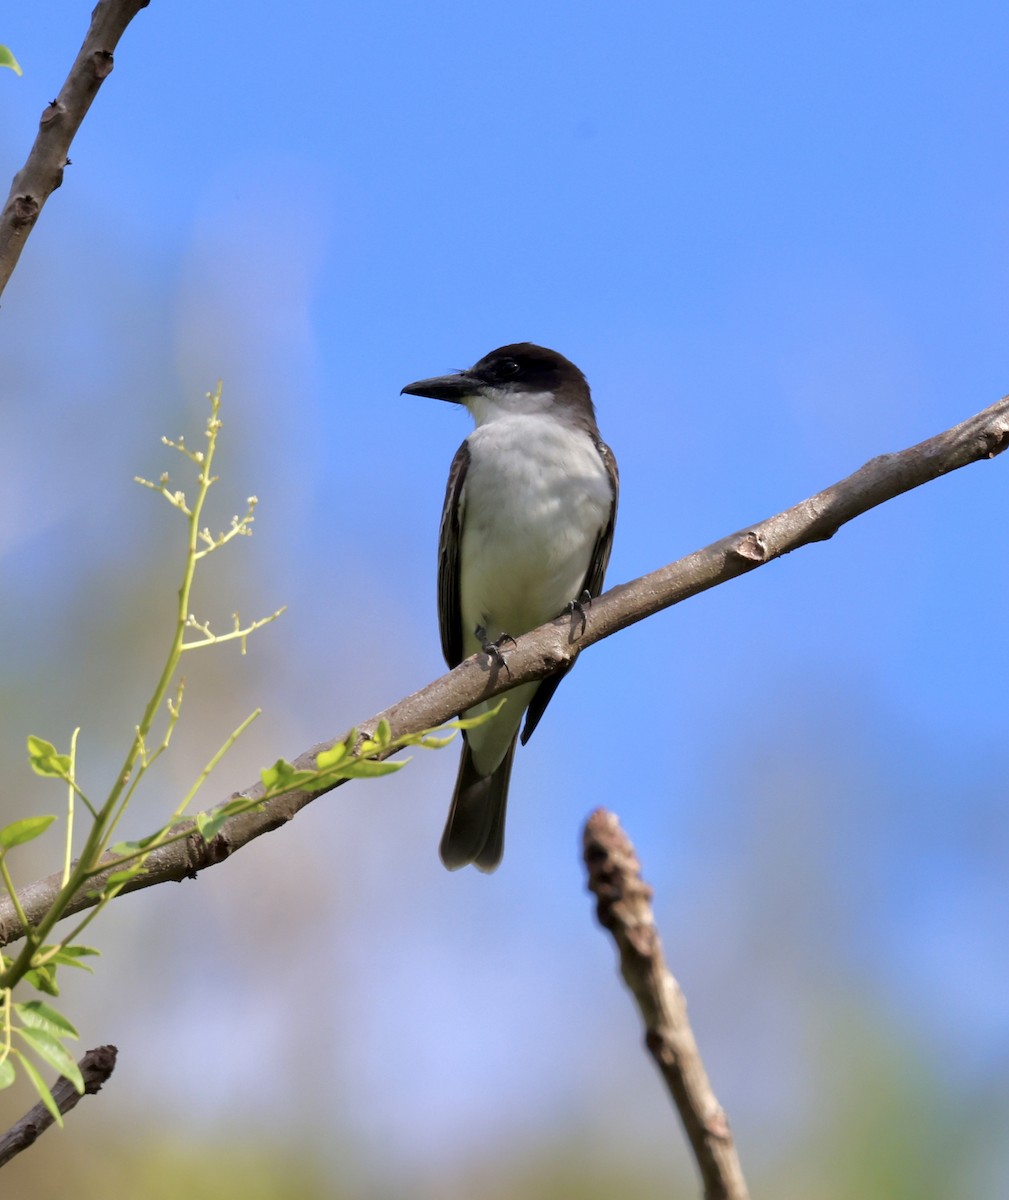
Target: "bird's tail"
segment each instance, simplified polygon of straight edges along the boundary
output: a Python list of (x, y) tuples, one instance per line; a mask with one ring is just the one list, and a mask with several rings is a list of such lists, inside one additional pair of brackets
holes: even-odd
[(455, 870), (472, 863), (481, 871), (489, 873), (496, 869), (503, 855), (505, 820), (508, 788), (516, 741), (515, 737), (498, 767), (490, 775), (481, 775), (476, 771), (468, 744), (464, 743), (457, 781), (445, 829), (440, 846), (440, 856), (446, 868)]

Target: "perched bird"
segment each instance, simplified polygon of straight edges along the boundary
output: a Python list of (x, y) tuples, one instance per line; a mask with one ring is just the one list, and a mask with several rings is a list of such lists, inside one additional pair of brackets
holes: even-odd
[[(402, 392), (466, 406), (477, 425), (458, 450), (451, 465), (440, 529), (438, 591), (440, 632), (444, 656), (450, 668), (481, 649), (500, 657), (500, 644), (549, 621), (601, 592), (612, 543), (618, 496), (618, 472), (613, 454), (600, 438), (588, 385), (581, 371), (559, 353), (530, 343), (517, 343), (494, 350), (468, 370), (409, 384)], [(472, 863), (485, 873), (495, 870), (502, 857), (508, 785), (519, 726), (528, 709), (521, 743), (529, 739), (565, 672), (509, 690), (504, 708), (491, 720), (466, 732), (457, 782), (439, 854), (450, 871)], [(462, 715), (475, 716), (491, 707), (483, 702)]]

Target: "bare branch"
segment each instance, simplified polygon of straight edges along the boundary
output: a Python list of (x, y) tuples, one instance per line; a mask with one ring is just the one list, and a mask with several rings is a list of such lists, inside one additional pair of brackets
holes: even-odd
[(598, 922), (612, 934), (619, 953), (621, 973), (636, 1002), (645, 1024), (645, 1045), (656, 1063), (681, 1118), (703, 1181), (705, 1200), (747, 1200), (749, 1194), (736, 1153), (728, 1120), (715, 1097), (690, 1026), (683, 992), (666, 965), (651, 906), (652, 890), (642, 879), (634, 848), (614, 814), (598, 808), (585, 824), (583, 849), (589, 889), (596, 897)]
[[(0, 1138), (0, 1168), (19, 1153), (32, 1145), (42, 1133), (54, 1123), (54, 1118), (43, 1103), (39, 1102)], [(83, 1095), (97, 1093), (110, 1076), (116, 1064), (117, 1050), (116, 1046), (106, 1045), (89, 1050), (78, 1062), (86, 1086)], [(51, 1093), (61, 1114), (66, 1114), (74, 1108), (82, 1096), (68, 1079), (61, 1076), (52, 1088)]]
[[(729, 536), (633, 582), (616, 586), (593, 602), (583, 613), (568, 614), (519, 638), (507, 652), (506, 672), (484, 654), (472, 656), (446, 675), (356, 726), (362, 738), (372, 734), (382, 719), (388, 721), (393, 739), (435, 727), (470, 707), (521, 684), (547, 676), (572, 663), (582, 649), (683, 600), (754, 569), (804, 545), (830, 538), (841, 525), (894, 497), (970, 463), (994, 457), (1009, 446), (1009, 396), (953, 428), (901, 452), (876, 457), (852, 475), (788, 510)], [(233, 816), (210, 842), (205, 844), (192, 821), (180, 823), (174, 832), (187, 835), (150, 853), (144, 872), (124, 886), (124, 892), (194, 876), (197, 871), (221, 861), (252, 840), (286, 823), (321, 792), (293, 791), (264, 803), (262, 809)], [(50, 907), (60, 887), (60, 874), (32, 883), (17, 893), (30, 923), (35, 925)], [(9, 896), (0, 896), (0, 946), (21, 936), (22, 928)], [(67, 916), (93, 905), (105, 877), (93, 877), (68, 910)], [(297, 769), (313, 769), (316, 754), (346, 737), (340, 737), (313, 747), (293, 761)], [(257, 784), (230, 798), (262, 796), (263, 788)]]
[(4, 290), (44, 204), (54, 190), (61, 185), (71, 143), (102, 83), (113, 69), (113, 53), (123, 32), (135, 15), (148, 4), (150, 0), (100, 0), (93, 10), (91, 24), (80, 51), (57, 98), (46, 107), (41, 117), (39, 130), (28, 159), (14, 178), (9, 196), (0, 217), (0, 294)]

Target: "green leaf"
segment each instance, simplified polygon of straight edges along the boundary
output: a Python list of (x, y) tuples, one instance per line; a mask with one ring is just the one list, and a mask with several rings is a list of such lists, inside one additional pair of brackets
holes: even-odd
[(328, 749), (320, 752), (316, 757), (316, 767), (319, 772), (328, 770), (336, 766), (346, 758), (357, 735), (352, 731), (345, 741), (336, 743)]
[(28, 756), (31, 767), (39, 775), (67, 780), (71, 769), (71, 760), (69, 755), (58, 754), (54, 745), (46, 740), (30, 734), (27, 739)]
[(84, 1082), (78, 1065), (71, 1054), (58, 1038), (45, 1030), (34, 1028), (16, 1027), (15, 1031), (31, 1048), (37, 1055), (71, 1082), (79, 1093), (84, 1094)]
[(383, 718), (379, 723), (374, 734), (374, 739), (380, 747), (384, 748), (389, 745), (392, 739), (391, 727), (388, 721)]
[(110, 849), (114, 854), (123, 856), (133, 854), (146, 849), (150, 847), (169, 831), (170, 825), (165, 825), (154, 833), (135, 841), (125, 841), (114, 844)]
[(248, 798), (243, 797), (228, 801), (223, 805), (211, 811), (198, 814), (195, 819), (198, 829), (205, 841), (209, 842), (232, 816), (246, 812), (260, 809), (263, 805), (258, 801), (253, 802)]
[(254, 802), (249, 797), (238, 797), (228, 801), (224, 804), (214, 811), (228, 817), (256, 809), (262, 807), (258, 801)]
[(141, 873), (144, 869), (143, 864), (138, 863), (114, 872), (110, 874), (105, 882), (105, 889), (128, 882)]
[(50, 963), (70, 966), (93, 973), (93, 968), (85, 963), (78, 960), (84, 957), (95, 956), (100, 956), (100, 951), (91, 947), (80, 945), (69, 945), (64, 947), (53, 956)]
[(12, 1006), (19, 1016), (23, 1025), (46, 1031), (57, 1037), (79, 1037), (77, 1030), (64, 1016), (42, 1001), (33, 1000), (28, 1002), (16, 1003)]
[(263, 786), (271, 792), (275, 791), (290, 790), (294, 785), (292, 781), (296, 776), (305, 773), (296, 771), (292, 764), (283, 759), (278, 759), (272, 767), (264, 768), (260, 773)]
[(63, 947), (56, 956), (55, 961), (63, 961), (63, 958), (72, 959), (83, 957), (96, 956), (100, 956), (101, 952), (96, 948), (79, 944), (71, 944)]
[(55, 815), (22, 818), (0, 829), (0, 847), (7, 849), (34, 839), (44, 833), (56, 819)]
[(23, 75), (22, 69), (15, 57), (8, 47), (4, 46), (0, 46), (0, 66), (6, 66), (13, 70), (19, 76)]
[(41, 966), (32, 968), (25, 972), (23, 978), (29, 985), (46, 994), (53, 996), (59, 996), (59, 990), (56, 980), (56, 975), (54, 963), (50, 962)]
[(339, 769), (339, 777), (350, 779), (361, 778), (373, 778), (393, 773), (403, 768), (409, 760), (378, 762), (371, 760), (352, 760)]
[(210, 842), (217, 834), (226, 822), (227, 817), (215, 812), (216, 813), (199, 813), (195, 819), (198, 830), (205, 842)]
[(456, 731), (452, 731), (448, 735), (441, 737), (433, 734), (420, 736), (417, 741), (411, 743), (425, 748), (438, 749), (444, 748), (452, 742), (456, 736)]
[(260, 772), (264, 783), (267, 798), (287, 793), (299, 789), (308, 789), (319, 786), (320, 776), (318, 770), (299, 770), (286, 763), (281, 767), (279, 762), (273, 767)]
[(38, 1071), (28, 1058), (23, 1055), (19, 1054), (20, 1059), (40, 1098), (58, 1125), (62, 1128), (63, 1124), (62, 1115), (48, 1087)]
[(503, 696), (493, 707), (482, 713), (472, 717), (460, 718), (450, 723), (445, 727), (466, 730), (480, 726), (493, 719), (507, 702), (508, 696)]
[(10, 1086), (14, 1083), (16, 1076), (16, 1071), (9, 1055), (0, 1062), (0, 1090)]

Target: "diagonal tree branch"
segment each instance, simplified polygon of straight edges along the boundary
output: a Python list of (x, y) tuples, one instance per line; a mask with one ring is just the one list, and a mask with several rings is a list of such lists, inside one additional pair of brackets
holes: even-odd
[(91, 24), (80, 51), (58, 96), (43, 111), (37, 136), (25, 164), (14, 178), (9, 196), (0, 216), (0, 294), (4, 290), (44, 204), (54, 190), (61, 185), (71, 143), (102, 83), (113, 69), (113, 53), (124, 30), (149, 0), (100, 0), (93, 10)]
[[(40, 1135), (54, 1123), (54, 1118), (44, 1103), (39, 1102), (0, 1138), (0, 1168), (34, 1143)], [(78, 1062), (84, 1082), (84, 1095), (97, 1093), (110, 1076), (116, 1064), (117, 1048), (109, 1044), (89, 1050)], [(66, 1114), (74, 1108), (82, 1096), (68, 1079), (61, 1076), (50, 1090), (60, 1114)]]
[(652, 889), (643, 881), (634, 847), (615, 815), (601, 808), (593, 811), (584, 829), (583, 850), (590, 891), (597, 897), (597, 920), (612, 935), (618, 949), (622, 976), (634, 997), (645, 1026), (645, 1044), (657, 1066), (680, 1115), (703, 1181), (705, 1200), (747, 1200), (749, 1196), (727, 1118), (714, 1093), (689, 1022), (685, 996), (666, 964), (651, 905)]
[[(502, 671), (484, 655), (472, 656), (449, 673), (356, 726), (363, 735), (371, 734), (383, 718), (388, 721), (394, 738), (432, 728), (481, 701), (570, 665), (582, 649), (692, 596), (752, 570), (805, 545), (830, 538), (846, 522), (899, 495), (971, 463), (995, 457), (1009, 447), (1009, 396), (958, 425), (901, 452), (879, 456), (851, 475), (797, 505), (632, 582), (617, 586), (595, 600), (584, 615), (564, 616), (518, 639), (507, 653), (507, 669)], [(286, 823), (321, 792), (292, 791), (266, 803), (260, 811), (233, 816), (207, 844), (188, 820), (175, 828), (187, 837), (151, 852), (143, 873), (126, 885), (125, 892), (195, 876), (197, 871), (221, 861), (252, 840)], [(59, 873), (19, 889), (18, 897), (29, 922), (34, 925), (50, 907), (61, 886)], [(0, 946), (21, 937), (22, 927), (9, 896), (0, 896)], [(98, 877), (76, 899), (66, 915), (91, 907), (105, 879)], [(298, 769), (312, 769), (316, 754), (333, 743), (325, 742), (311, 748), (294, 761)], [(237, 795), (254, 798), (264, 793), (258, 783)]]

